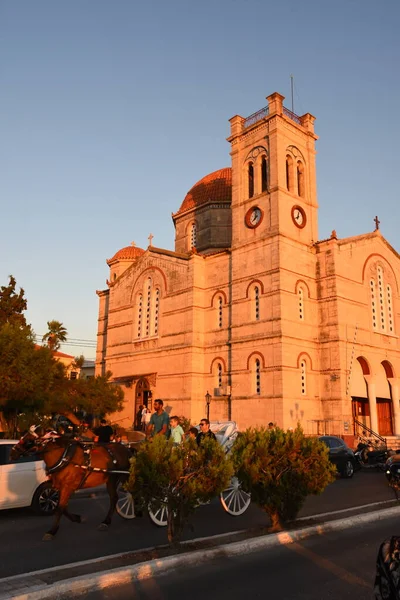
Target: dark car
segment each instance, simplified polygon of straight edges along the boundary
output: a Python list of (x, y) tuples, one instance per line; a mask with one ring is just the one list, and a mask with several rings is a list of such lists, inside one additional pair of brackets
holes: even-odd
[(331, 462), (336, 465), (338, 471), (343, 478), (351, 478), (357, 465), (357, 462), (354, 453), (345, 443), (341, 438), (333, 436), (322, 436), (318, 438), (329, 448), (329, 457)]

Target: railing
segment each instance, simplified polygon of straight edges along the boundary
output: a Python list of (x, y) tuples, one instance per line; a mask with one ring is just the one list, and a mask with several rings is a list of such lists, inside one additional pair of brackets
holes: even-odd
[(355, 434), (362, 442), (376, 446), (382, 445), (387, 446), (387, 440), (371, 429), (363, 423), (354, 418)]
[(244, 123), (244, 127), (246, 128), (252, 125), (261, 120), (269, 114), (269, 107), (267, 106), (254, 113), (245, 119)]
[(301, 125), (301, 121), (300, 117), (285, 107), (283, 107), (283, 114), (290, 118), (292, 120), (300, 125)]

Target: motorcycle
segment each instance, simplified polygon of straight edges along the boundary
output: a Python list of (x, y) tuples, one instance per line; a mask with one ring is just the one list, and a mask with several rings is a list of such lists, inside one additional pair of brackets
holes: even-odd
[(385, 474), (388, 481), (389, 485), (394, 491), (397, 500), (399, 500), (400, 488), (400, 453), (397, 452), (388, 458), (385, 465)]
[(371, 444), (360, 442), (357, 447), (355, 454), (356, 459), (360, 465), (365, 468), (377, 468), (383, 470), (385, 469), (385, 466), (387, 459), (395, 453), (391, 450), (388, 450), (386, 446), (382, 446), (378, 448), (376, 448)]

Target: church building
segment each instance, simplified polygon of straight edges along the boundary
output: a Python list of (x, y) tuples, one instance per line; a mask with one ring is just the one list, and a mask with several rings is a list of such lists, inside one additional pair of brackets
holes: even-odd
[(286, 429), (301, 424), (306, 433), (353, 436), (362, 425), (385, 437), (400, 434), (399, 381), (400, 367), (399, 322), (399, 292), (400, 256), (383, 237), (376, 217), (374, 231), (340, 240), (334, 230), (328, 239), (319, 240), (316, 181), (314, 117), (308, 113), (298, 116), (283, 106), (284, 97), (277, 92), (267, 97), (268, 105), (247, 118), (237, 115), (230, 119), (231, 164), (200, 179), (189, 191), (172, 217), (175, 227), (175, 251), (149, 245), (145, 250), (132, 245), (123, 248), (107, 261), (110, 271), (106, 289), (98, 292), (99, 306), (96, 374), (112, 371), (112, 380), (123, 387), (125, 394), (124, 410), (114, 418), (130, 427), (140, 404), (151, 407), (155, 398), (162, 398), (169, 413), (189, 417), (194, 424), (206, 415), (207, 401), (211, 420), (236, 420), (240, 429), (272, 422)]

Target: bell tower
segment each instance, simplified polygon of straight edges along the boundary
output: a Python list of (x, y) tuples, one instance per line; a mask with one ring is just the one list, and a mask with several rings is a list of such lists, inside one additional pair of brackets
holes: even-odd
[(232, 249), (248, 244), (254, 241), (281, 234), (308, 246), (318, 239), (316, 179), (315, 158), (315, 141), (318, 139), (314, 132), (314, 117), (308, 113), (300, 117), (283, 106), (284, 97), (277, 92), (267, 97), (268, 105), (247, 118), (237, 115), (230, 119), (231, 127), (231, 134), (228, 140), (231, 144), (232, 170)]

